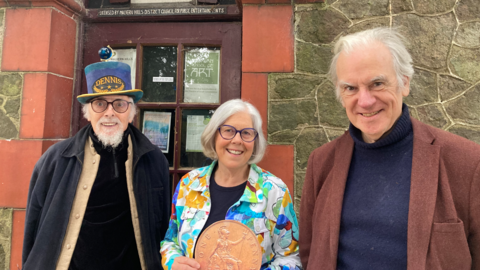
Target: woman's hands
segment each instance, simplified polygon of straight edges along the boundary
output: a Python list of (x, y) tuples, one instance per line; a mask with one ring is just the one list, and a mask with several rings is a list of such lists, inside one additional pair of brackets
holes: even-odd
[(174, 259), (171, 270), (195, 270), (200, 269), (200, 265), (198, 262), (191, 258), (189, 258), (182, 256), (183, 257), (178, 257)]

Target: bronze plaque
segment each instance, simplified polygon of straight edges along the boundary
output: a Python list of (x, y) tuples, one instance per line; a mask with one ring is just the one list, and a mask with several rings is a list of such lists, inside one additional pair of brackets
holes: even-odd
[(229, 220), (225, 220), (214, 223), (205, 230), (200, 237), (197, 242), (195, 250), (195, 260), (201, 264), (201, 270), (259, 270), (262, 262), (262, 254), (260, 245), (253, 231), (245, 225), (237, 221)]

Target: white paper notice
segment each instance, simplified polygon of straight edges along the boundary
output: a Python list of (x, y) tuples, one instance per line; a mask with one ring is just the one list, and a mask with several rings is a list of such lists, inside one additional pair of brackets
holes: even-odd
[(206, 48), (201, 48), (188, 51), (185, 52), (185, 62), (184, 85), (184, 102), (201, 103), (219, 103), (220, 69), (220, 50), (210, 50)]
[(116, 55), (115, 55), (111, 57), (111, 61), (116, 61), (128, 64), (131, 68), (131, 84), (133, 89), (135, 89), (135, 85), (136, 67), (136, 49), (132, 48), (130, 49), (114, 49)]
[(143, 129), (142, 131), (147, 138), (149, 138), (152, 143), (160, 148), (163, 153), (168, 153), (169, 151), (170, 132), (171, 114), (170, 112), (160, 112), (146, 111), (144, 114)]
[[(147, 4), (166, 3), (172, 3), (187, 2), (191, 2), (191, 0), (131, 0), (131, 4)], [(159, 14), (157, 15), (170, 14), (175, 14), (173, 10), (174, 10), (173, 8), (171, 12), (170, 13), (168, 9), (164, 12), (162, 12)]]
[(172, 77), (153, 77), (153, 82), (174, 82), (174, 78)]
[(211, 118), (206, 118), (202, 115), (187, 115), (187, 123), (186, 146), (186, 152), (202, 152), (201, 139), (201, 135), (203, 132), (210, 119)]

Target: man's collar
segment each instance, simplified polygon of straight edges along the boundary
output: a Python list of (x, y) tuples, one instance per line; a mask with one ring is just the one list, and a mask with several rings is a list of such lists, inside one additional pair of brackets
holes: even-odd
[(356, 145), (357, 146), (370, 149), (377, 148), (389, 145), (399, 141), (403, 139), (409, 135), (412, 131), (412, 126), (411, 122), (408, 108), (406, 104), (402, 104), (402, 111), (400, 116), (395, 122), (391, 128), (378, 140), (373, 143), (368, 143), (364, 142), (362, 135), (362, 131), (357, 128), (350, 123), (349, 132)]
[(76, 135), (72, 137), (70, 143), (66, 146), (61, 155), (65, 157), (72, 157), (76, 156), (78, 157), (82, 155), (83, 155), (85, 144), (89, 136), (90, 131), (92, 127), (90, 123), (78, 131)]
[[(93, 145), (98, 153), (101, 153), (106, 151), (108, 152), (112, 152), (113, 147), (109, 146), (105, 146), (101, 141), (100, 142), (92, 127), (89, 132), (89, 135), (93, 142)], [(123, 134), (122, 141), (115, 149), (115, 151), (120, 151), (125, 148), (128, 147), (128, 136), (130, 133), (130, 126), (128, 126), (126, 130), (125, 130)]]

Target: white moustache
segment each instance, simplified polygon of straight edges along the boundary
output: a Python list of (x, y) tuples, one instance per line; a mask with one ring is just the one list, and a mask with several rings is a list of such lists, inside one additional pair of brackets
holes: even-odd
[[(96, 126), (99, 133), (95, 133), (104, 146), (111, 146), (115, 148), (121, 143), (124, 131), (123, 130), (124, 126), (120, 120), (116, 117), (103, 117), (97, 122)], [(102, 128), (103, 124), (118, 124), (117, 128), (111, 131), (114, 133), (107, 133), (105, 132), (107, 131)]]
[(121, 121), (116, 117), (102, 117), (97, 123), (97, 124), (110, 123), (114, 123), (121, 124)]

